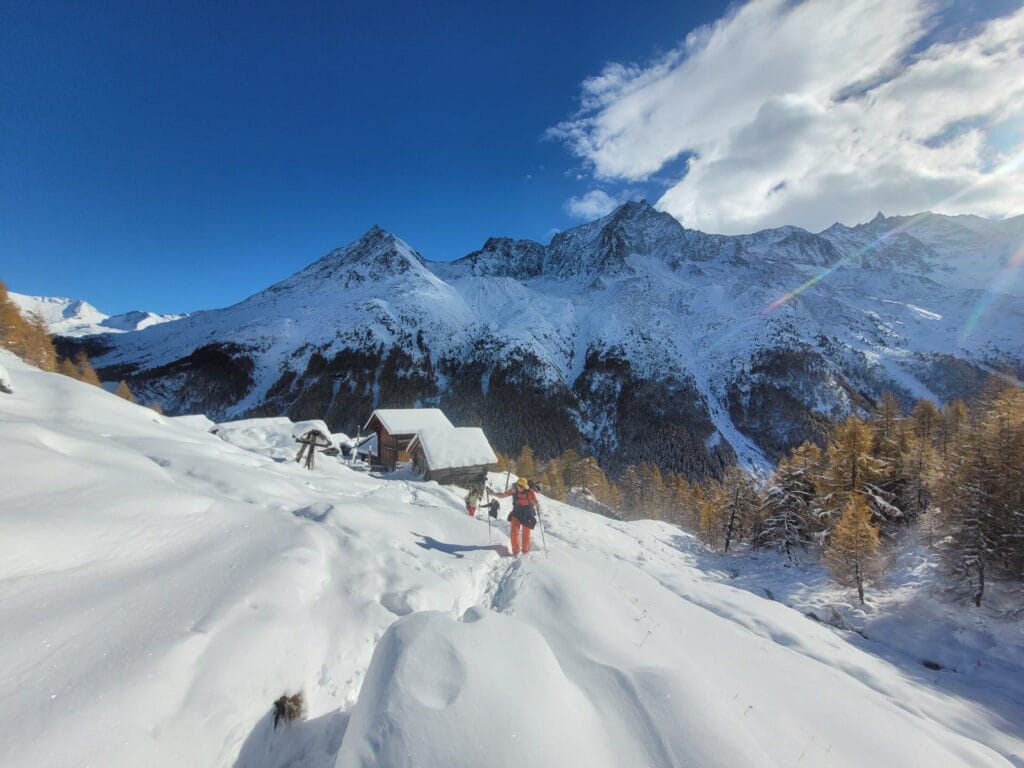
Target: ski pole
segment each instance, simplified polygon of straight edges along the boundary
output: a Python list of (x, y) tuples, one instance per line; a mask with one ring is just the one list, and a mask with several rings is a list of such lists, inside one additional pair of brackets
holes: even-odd
[(538, 521), (538, 524), (541, 530), (542, 542), (545, 554), (545, 558), (548, 558), (548, 551), (546, 545), (546, 540), (543, 523), (541, 518), (541, 514), (540, 505), (538, 504), (536, 508)]
[[(488, 541), (489, 547), (492, 543), (492, 536), (491, 517), (489, 507), (486, 511), (488, 522)], [(489, 487), (485, 489), (485, 495), (489, 503), (490, 501), (490, 494)]]

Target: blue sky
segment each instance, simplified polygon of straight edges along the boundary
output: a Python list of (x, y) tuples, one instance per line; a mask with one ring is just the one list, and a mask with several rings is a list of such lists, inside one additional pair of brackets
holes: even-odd
[(379, 3), (0, 2), (0, 277), (16, 292), (85, 298), (110, 314), (136, 308), (166, 312), (223, 306), (240, 300), (380, 224), (433, 259), (456, 259), (498, 234), (547, 241), (552, 234), (631, 197), (647, 197), (691, 227), (727, 233), (792, 223), (814, 229), (869, 219), (874, 212), (967, 211), (996, 216), (1024, 212), (1024, 179), (1018, 158), (1024, 121), (1024, 14), (1012, 0), (752, 0), (742, 3), (651, 2)]
[(4, 169), (0, 197), (0, 277), (16, 292), (84, 297), (108, 313), (137, 308), (170, 311), (220, 306), (237, 301), (355, 238), (375, 223), (395, 232), (432, 260), (464, 256), (494, 234), (540, 238), (575, 222), (562, 208), (566, 199), (588, 188), (576, 175), (580, 163), (557, 141), (544, 139), (545, 130), (576, 110), (580, 81), (612, 59), (642, 59), (674, 44), (688, 29), (719, 16), (722, 4), (577, 2), (441, 3), (11, 3), (0, 7), (0, 144)]

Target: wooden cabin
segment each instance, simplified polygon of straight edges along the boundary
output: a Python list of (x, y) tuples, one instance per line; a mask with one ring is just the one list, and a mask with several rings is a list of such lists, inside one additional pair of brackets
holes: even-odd
[(420, 409), (379, 409), (374, 411), (364, 428), (365, 430), (375, 432), (377, 436), (377, 463), (390, 470), (394, 470), (399, 462), (409, 461), (411, 457), (408, 450), (410, 444), (420, 431), (430, 428), (444, 428), (450, 430), (454, 428), (442, 411), (436, 408), (424, 408)]
[(497, 458), (481, 428), (446, 428), (438, 426), (421, 430), (409, 445), (408, 451), (412, 458), (413, 470), (425, 480), (434, 480), (440, 483), (470, 487), (483, 484), (486, 479), (487, 466), (496, 463)]

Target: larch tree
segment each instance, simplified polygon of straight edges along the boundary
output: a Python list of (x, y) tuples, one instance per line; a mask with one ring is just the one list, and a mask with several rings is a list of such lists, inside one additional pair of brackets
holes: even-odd
[(639, 469), (641, 477), (640, 512), (642, 517), (652, 519), (660, 520), (664, 519), (667, 494), (662, 474), (657, 465), (649, 461), (640, 465)]
[(957, 399), (948, 404), (943, 410), (940, 426), (941, 433), (940, 448), (942, 455), (946, 455), (950, 444), (956, 440), (962, 430), (968, 426), (970, 421), (970, 412), (963, 400)]
[(130, 402), (134, 402), (134, 396), (125, 380), (121, 380), (117, 386), (115, 393), (118, 396)]
[(534, 478), (537, 470), (536, 463), (532, 449), (528, 445), (524, 445), (521, 450), (515, 461), (515, 472), (518, 476), (530, 479)]
[(726, 495), (723, 486), (713, 479), (704, 483), (700, 496), (698, 512), (698, 525), (697, 534), (706, 544), (714, 549), (718, 549), (722, 541), (725, 528), (723, 524), (723, 515), (726, 505)]
[(642, 516), (643, 500), (643, 485), (644, 479), (638, 466), (628, 465), (623, 471), (617, 483), (622, 494), (621, 511), (626, 514), (629, 519), (636, 519)]
[(826, 560), (835, 579), (844, 585), (857, 587), (859, 602), (864, 604), (864, 586), (867, 577), (874, 573), (877, 555), (879, 548), (878, 529), (871, 524), (871, 512), (864, 497), (859, 495), (852, 495), (847, 503), (841, 516), (833, 528), (826, 554)]
[(64, 358), (59, 361), (57, 371), (62, 374), (96, 386), (100, 386), (100, 381), (87, 355), (83, 350), (79, 350), (72, 358)]
[(669, 521), (681, 527), (696, 531), (697, 525), (697, 516), (696, 503), (693, 489), (688, 481), (682, 476), (675, 472), (669, 472), (666, 483), (668, 496)]
[(871, 426), (852, 416), (836, 427), (828, 446), (826, 466), (815, 478), (817, 492), (816, 511), (828, 526), (844, 513), (851, 499), (856, 496), (864, 497), (875, 521), (890, 521), (900, 515), (900, 510), (891, 504), (879, 482), (884, 479), (886, 466), (884, 462), (873, 455), (874, 439)]
[(43, 318), (36, 313), (30, 313), (25, 317), (10, 298), (5, 285), (0, 282), (0, 345), (22, 358), (26, 362), (45, 371), (57, 371), (57, 358), (53, 343)]
[(738, 467), (732, 466), (727, 469), (723, 479), (721, 497), (723, 506), (721, 513), (723, 528), (723, 551), (728, 552), (732, 543), (745, 537), (750, 537), (755, 526), (755, 518), (761, 506), (759, 498), (750, 476)]

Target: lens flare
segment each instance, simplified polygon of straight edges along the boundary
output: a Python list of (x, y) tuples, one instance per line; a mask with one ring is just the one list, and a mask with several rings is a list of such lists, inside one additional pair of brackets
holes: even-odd
[(1017, 249), (1004, 267), (988, 287), (980, 300), (971, 313), (958, 340), (961, 346), (965, 345), (980, 320), (1002, 296), (1007, 293), (1016, 276), (1017, 271), (1024, 265), (1024, 242)]
[(763, 315), (769, 313), (780, 307), (801, 293), (828, 277), (839, 269), (863, 257), (897, 235), (906, 231), (931, 214), (924, 212), (911, 217), (896, 227), (882, 234), (860, 249), (842, 258), (792, 291), (775, 300), (762, 311)]
[[(930, 215), (927, 211), (912, 216), (899, 225), (881, 235), (856, 252), (841, 259), (804, 283), (770, 303), (762, 310), (761, 315), (769, 314), (800, 294), (828, 277), (839, 269), (859, 259), (882, 245), (888, 240), (901, 233), (905, 232)], [(973, 314), (961, 338), (965, 339), (980, 318), (999, 294), (996, 289), (1010, 282), (1022, 259), (1021, 249), (1018, 249), (1005, 268), (995, 280)], [(1024, 148), (1002, 163), (988, 174), (936, 204), (935, 209), (942, 209), (964, 196), (988, 179), (999, 177), (1016, 170), (1024, 165)]]

